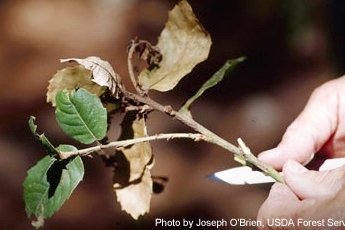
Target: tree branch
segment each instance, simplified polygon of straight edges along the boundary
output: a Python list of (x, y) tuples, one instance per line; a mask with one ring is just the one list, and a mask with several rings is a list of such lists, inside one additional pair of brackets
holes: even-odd
[(141, 96), (124, 90), (124, 96), (138, 102), (145, 104), (158, 111), (165, 113), (174, 118), (180, 121), (186, 125), (199, 133), (204, 135), (204, 141), (215, 144), (231, 152), (235, 155), (234, 160), (235, 160), (242, 164), (250, 166), (254, 166), (259, 169), (267, 175), (270, 176), (277, 181), (284, 183), (283, 176), (277, 172), (274, 168), (260, 161), (255, 155), (250, 152), (245, 154), (240, 146), (240, 148), (230, 143), (217, 135), (197, 122), (193, 119), (189, 112), (178, 112), (174, 110), (171, 106), (164, 106), (153, 100), (147, 96)]

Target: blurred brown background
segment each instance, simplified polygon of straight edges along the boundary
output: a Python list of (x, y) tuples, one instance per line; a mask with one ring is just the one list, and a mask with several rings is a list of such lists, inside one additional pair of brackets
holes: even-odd
[[(152, 93), (152, 97), (164, 104), (171, 104), (175, 109), (197, 90), (201, 84), (217, 70), (227, 59), (244, 55), (248, 58), (221, 84), (206, 92), (204, 96), (196, 102), (192, 109), (195, 119), (234, 144), (239, 136), (247, 143), (255, 154), (276, 145), (288, 124), (298, 115), (314, 87), (325, 81), (342, 73), (342, 17), (344, 11), (340, 1), (306, 0), (224, 1), (216, 0), (189, 0), (198, 18), (214, 39), (209, 59), (202, 63), (170, 93)], [(55, 145), (62, 143), (77, 144), (61, 132), (55, 121), (54, 109), (44, 102), (48, 81), (57, 70), (64, 67), (59, 62), (59, 58), (98, 56), (110, 62), (128, 87), (131, 82), (127, 79), (126, 50), (129, 41), (136, 36), (150, 41), (155, 44), (167, 18), (167, 13), (177, 1), (167, 0), (64, 0), (54, 1), (29, 0), (25, 1), (0, 1), (0, 107), (1, 115), (0, 126), (0, 229), (31, 229), (30, 220), (26, 218), (22, 196), (22, 186), (27, 170), (46, 154), (30, 132), (27, 123), (29, 115), (35, 115), (39, 132), (45, 132)], [(100, 158), (84, 159), (86, 169), (84, 180), (59, 212), (45, 222), (45, 229), (162, 229), (154, 226), (154, 218), (196, 220), (200, 218), (209, 220), (238, 218), (255, 219), (258, 209), (267, 196), (270, 185), (249, 186), (233, 186), (207, 179), (205, 175), (234, 166), (232, 155), (217, 147), (202, 143), (194, 143), (188, 140), (174, 140), (167, 143), (163, 141), (152, 143), (156, 160), (153, 175), (166, 176), (169, 180), (162, 194), (153, 195), (151, 212), (137, 221), (132, 220), (127, 214), (121, 212), (111, 188), (112, 170), (104, 167)], [(150, 116), (148, 130), (150, 134), (169, 132), (190, 131), (185, 127), (164, 115), (154, 113)], [(119, 129), (114, 122), (113, 130)]]

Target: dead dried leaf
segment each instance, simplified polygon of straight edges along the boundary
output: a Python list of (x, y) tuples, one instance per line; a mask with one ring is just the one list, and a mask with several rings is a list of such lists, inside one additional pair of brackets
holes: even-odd
[(121, 79), (119, 75), (115, 73), (115, 72), (109, 62), (103, 60), (98, 57), (93, 56), (83, 59), (73, 58), (63, 59), (59, 60), (63, 63), (64, 62), (69, 62), (74, 61), (82, 65), (87, 69), (92, 71), (92, 81), (96, 83), (101, 86), (105, 86), (109, 88), (110, 91), (114, 94), (116, 98), (119, 98), (119, 94), (121, 90), (123, 87)]
[(80, 65), (72, 67), (68, 67), (58, 71), (49, 82), (47, 93), (47, 103), (51, 102), (54, 107), (55, 105), (55, 101), (56, 93), (64, 89), (70, 91), (77, 88), (84, 88), (90, 92), (95, 94), (99, 96), (104, 93), (105, 87), (100, 86), (91, 80), (92, 75), (91, 71), (87, 69)]
[[(154, 160), (150, 143), (148, 142), (144, 142), (125, 147), (117, 151), (115, 158), (117, 165), (115, 168), (114, 182), (113, 187), (116, 193), (117, 199), (123, 210), (130, 214), (134, 219), (138, 219), (139, 216), (149, 212), (153, 184), (150, 172), (151, 167), (153, 166)], [(119, 139), (122, 140), (137, 138), (147, 136), (145, 118), (136, 114), (135, 112), (128, 112), (125, 117), (121, 125), (122, 127), (122, 132)]]
[(142, 215), (149, 212), (150, 207), (150, 203), (152, 192), (152, 183), (151, 174), (149, 169), (145, 168), (144, 173), (140, 179), (140, 183), (136, 184), (131, 184), (121, 189), (115, 189), (117, 199), (121, 206), (123, 210), (130, 214), (134, 219), (138, 219)]
[(194, 14), (191, 7), (186, 0), (182, 0), (169, 14), (169, 19), (160, 35), (157, 46), (163, 56), (163, 58), (159, 65), (161, 67), (150, 70), (147, 69), (142, 71), (138, 78), (140, 84), (143, 90), (154, 89), (160, 91), (167, 91), (173, 89), (180, 80), (186, 75), (199, 63), (205, 60), (208, 56), (211, 44), (211, 38), (209, 34), (202, 26)]

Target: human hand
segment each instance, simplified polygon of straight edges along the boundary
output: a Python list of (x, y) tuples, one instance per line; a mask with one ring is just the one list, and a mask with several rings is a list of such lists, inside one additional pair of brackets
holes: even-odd
[(275, 148), (259, 154), (259, 159), (271, 165), (278, 170), (282, 168), (285, 162), (289, 159), (293, 159), (303, 164), (308, 163), (313, 157), (316, 152), (321, 151), (331, 158), (336, 157), (341, 157), (345, 156), (345, 75), (343, 77), (327, 82), (314, 90), (306, 106), (302, 112), (293, 123), (289, 126), (284, 135), (280, 144)]
[(295, 161), (289, 160), (283, 167), (283, 173), (286, 184), (278, 183), (274, 184), (267, 199), (261, 207), (258, 214), (257, 220), (263, 224), (258, 229), (276, 229), (280, 228), (297, 229), (345, 229), (344, 217), (345, 209), (344, 203), (345, 197), (345, 166), (332, 170), (319, 172), (317, 171), (310, 171)]
[[(258, 215), (258, 220), (263, 221), (265, 227), (260, 227), (265, 229), (278, 227), (277, 223), (268, 222), (274, 220), (291, 219), (294, 226), (289, 226), (289, 229), (315, 228), (326, 229), (327, 227), (334, 229), (335, 224), (343, 222), (331, 222), (345, 219), (344, 218), (345, 209), (343, 204), (345, 200), (345, 190), (343, 189), (345, 178), (345, 166), (334, 170), (321, 172), (313, 171), (309, 171), (300, 164), (306, 164), (312, 159), (315, 153), (321, 151), (329, 157), (341, 157), (345, 156), (345, 76), (328, 82), (315, 89), (306, 106), (302, 112), (288, 128), (285, 133), (279, 145), (275, 148), (259, 154), (259, 159), (271, 165), (278, 170), (282, 168), (286, 184), (281, 184), (277, 183), (273, 185), (269, 196), (260, 209)], [(289, 161), (290, 158), (297, 161)], [(340, 226), (343, 230), (345, 226)], [(272, 227), (267, 225), (271, 223)], [(316, 226), (310, 226), (314, 223)]]

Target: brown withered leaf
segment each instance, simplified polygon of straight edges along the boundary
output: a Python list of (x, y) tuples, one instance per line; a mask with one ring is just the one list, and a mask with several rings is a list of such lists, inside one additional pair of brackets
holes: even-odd
[(159, 65), (161, 67), (150, 70), (146, 69), (142, 71), (138, 77), (139, 84), (141, 85), (142, 89), (146, 91), (150, 89), (154, 89), (160, 91), (167, 91), (173, 89), (180, 80), (186, 75), (199, 63), (205, 60), (208, 56), (212, 42), (209, 34), (200, 23), (193, 12), (191, 7), (186, 0), (182, 0), (179, 4), (174, 7), (172, 11), (169, 12), (169, 19), (160, 35), (157, 46), (162, 54), (163, 58)]
[(55, 106), (55, 101), (56, 93), (64, 89), (71, 90), (78, 88), (84, 88), (90, 92), (95, 94), (99, 96), (103, 94), (106, 88), (100, 86), (91, 80), (92, 75), (91, 71), (87, 69), (80, 65), (77, 65), (72, 67), (68, 67), (58, 71), (49, 81), (48, 89), (46, 94), (48, 103), (52, 103), (53, 106)]
[(109, 62), (103, 60), (98, 57), (94, 56), (92, 56), (84, 59), (74, 58), (63, 59), (59, 60), (63, 63), (64, 62), (69, 62), (74, 61), (82, 65), (87, 69), (92, 71), (92, 81), (96, 83), (101, 86), (105, 86), (109, 88), (110, 91), (114, 94), (116, 98), (118, 98), (120, 92), (123, 87), (122, 82), (120, 76), (116, 73), (115, 72)]
[[(123, 210), (130, 214), (134, 219), (138, 219), (139, 216), (149, 212), (153, 184), (150, 171), (154, 163), (154, 158), (152, 152), (151, 146), (149, 142), (144, 142), (125, 147), (117, 151), (115, 157), (116, 164), (113, 182), (113, 187), (117, 197), (117, 199)], [(137, 115), (136, 112), (128, 112), (125, 117), (121, 125), (122, 129), (122, 132), (119, 140), (125, 140), (147, 136), (146, 129), (145, 115)]]

